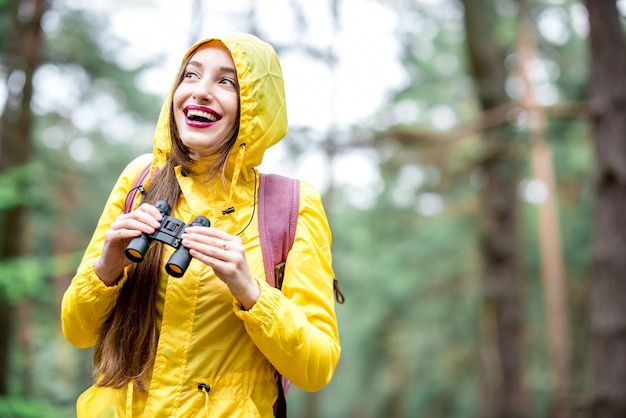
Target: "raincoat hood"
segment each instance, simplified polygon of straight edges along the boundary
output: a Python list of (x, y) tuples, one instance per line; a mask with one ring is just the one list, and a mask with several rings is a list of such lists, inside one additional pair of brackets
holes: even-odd
[[(287, 132), (287, 119), (283, 77), (281, 67), (276, 53), (271, 45), (250, 34), (235, 33), (220, 37), (213, 37), (197, 42), (184, 55), (179, 73), (182, 69), (182, 63), (201, 46), (212, 41), (221, 42), (230, 52), (236, 68), (239, 86), (240, 124), (237, 138), (226, 165), (226, 176), (237, 176), (241, 173), (247, 179), (252, 168), (261, 164), (265, 150), (280, 141)], [(152, 171), (157, 167), (163, 167), (171, 149), (170, 130), (170, 116), (173, 94), (177, 84), (175, 79), (162, 107), (153, 140), (154, 156)]]

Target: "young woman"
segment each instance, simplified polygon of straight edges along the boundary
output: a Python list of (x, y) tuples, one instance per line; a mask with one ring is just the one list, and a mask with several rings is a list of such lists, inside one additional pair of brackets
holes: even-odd
[[(94, 346), (94, 384), (77, 401), (77, 417), (272, 417), (278, 393), (275, 371), (308, 392), (319, 390), (331, 380), (340, 355), (337, 321), (334, 311), (331, 236), (319, 193), (312, 185), (300, 181), (300, 202), (294, 243), (288, 255), (282, 291), (266, 283), (257, 219), (258, 167), (266, 149), (278, 142), (288, 131), (282, 75), (279, 60), (271, 46), (249, 34), (237, 34), (200, 41), (185, 54), (180, 71), (162, 109), (155, 132), (153, 154), (139, 157), (128, 165), (114, 187), (77, 272), (62, 301), (62, 324), (65, 337), (78, 348)], [(211, 220), (211, 227), (195, 226), (186, 228), (182, 242), (193, 258), (182, 278), (169, 277), (163, 266), (175, 249), (154, 241), (143, 262), (131, 263), (123, 252), (132, 238), (158, 230), (162, 216), (153, 203), (164, 199), (173, 208), (170, 215), (188, 224), (199, 214)], [(140, 171), (150, 163), (150, 172), (140, 203), (138, 198), (133, 211), (124, 214), (125, 201)]]

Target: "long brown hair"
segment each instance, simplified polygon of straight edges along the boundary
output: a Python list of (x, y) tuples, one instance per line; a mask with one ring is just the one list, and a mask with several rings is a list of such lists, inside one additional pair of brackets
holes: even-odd
[[(162, 274), (162, 243), (154, 242), (142, 262), (131, 265), (128, 269), (128, 277), (121, 289), (116, 303), (110, 315), (103, 324), (94, 352), (94, 375), (97, 385), (121, 388), (133, 380), (138, 390), (147, 391), (155, 359), (158, 341), (157, 316), (157, 302), (159, 282)], [(216, 160), (202, 173), (197, 173), (194, 168), (194, 162), (190, 155), (190, 150), (182, 143), (174, 118), (174, 110), (171, 104), (169, 117), (171, 150), (165, 165), (152, 180), (142, 197), (142, 201), (153, 204), (159, 200), (164, 200), (175, 208), (181, 191), (174, 169), (179, 165), (184, 175), (208, 175), (209, 179), (223, 171), (238, 134), (239, 116), (232, 133), (217, 145), (215, 150)], [(197, 48), (188, 57), (183, 63), (175, 85), (178, 86), (182, 82), (187, 65)]]

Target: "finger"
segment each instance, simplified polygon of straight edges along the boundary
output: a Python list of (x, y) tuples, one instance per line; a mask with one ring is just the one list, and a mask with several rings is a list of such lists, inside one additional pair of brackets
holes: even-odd
[(185, 247), (195, 249), (212, 257), (224, 260), (228, 259), (228, 253), (235, 251), (242, 251), (243, 247), (240, 240), (231, 238), (231, 236), (224, 236), (224, 234), (219, 234), (225, 238), (219, 236), (211, 235), (211, 236), (198, 233), (186, 233), (182, 237), (182, 243)]
[(160, 227), (160, 224), (163, 218), (163, 216), (159, 210), (155, 207), (149, 204), (142, 204), (138, 209), (130, 213), (131, 217), (135, 217), (143, 221), (143, 222), (156, 228)]
[(110, 226), (113, 228), (117, 228), (140, 229), (142, 232), (151, 233), (156, 229), (160, 227), (162, 218), (161, 214), (157, 211), (159, 218), (155, 218), (155, 214), (150, 205), (145, 204), (136, 210), (132, 212), (118, 216), (115, 222)]
[(223, 240), (213, 237), (209, 237), (201, 234), (184, 234), (182, 238), (182, 245), (191, 250), (195, 250), (207, 256), (221, 259), (224, 258), (223, 250), (224, 242)]
[(227, 282), (235, 279), (240, 276), (241, 258), (235, 254), (231, 254), (228, 256), (213, 256), (194, 249), (190, 249), (190, 255), (212, 268), (215, 272), (222, 280)]
[(139, 206), (135, 212), (139, 211), (140, 212), (144, 212), (150, 214), (154, 218), (159, 221), (161, 221), (163, 217), (162, 213), (154, 206), (150, 204), (146, 203), (144, 203)]
[(229, 241), (235, 240), (239, 240), (240, 238), (234, 235), (229, 234), (219, 229), (213, 227), (193, 226), (188, 226), (185, 230), (186, 233), (202, 234), (203, 235)]
[(142, 232), (149, 234), (154, 233), (156, 229), (160, 227), (160, 223), (155, 221), (154, 218), (146, 217), (119, 217), (111, 226), (111, 230), (130, 230)]
[(140, 229), (133, 228), (135, 229), (123, 228), (115, 229), (111, 228), (107, 234), (107, 238), (110, 240), (118, 241), (130, 239), (137, 237), (144, 233), (150, 234), (150, 231), (145, 232)]

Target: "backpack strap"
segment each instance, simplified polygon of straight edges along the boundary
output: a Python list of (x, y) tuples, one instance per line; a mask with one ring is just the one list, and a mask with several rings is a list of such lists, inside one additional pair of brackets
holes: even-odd
[(299, 208), (299, 180), (273, 174), (266, 174), (260, 173), (260, 178), (258, 198), (259, 222), (259, 230), (267, 283), (276, 288), (281, 289), (284, 272), (284, 267), (287, 255), (293, 244), (295, 235)]
[(128, 213), (132, 211), (135, 199), (138, 192), (143, 194), (144, 190), (143, 185), (145, 182), (149, 173), (151, 165), (151, 162), (144, 167), (135, 180), (132, 187), (129, 192), (126, 198), (124, 206), (124, 213)]
[[(299, 204), (300, 185), (299, 180), (273, 174), (266, 174), (260, 173), (260, 178), (258, 198), (259, 222), (259, 231), (267, 282), (276, 289), (281, 289), (284, 275), (285, 263), (287, 255), (293, 244), (297, 223)], [(287, 414), (286, 394), (292, 383), (277, 372), (276, 377), (278, 389), (278, 397), (274, 406), (275, 418), (285, 418)]]

